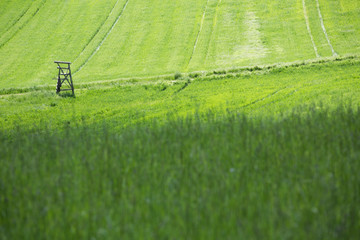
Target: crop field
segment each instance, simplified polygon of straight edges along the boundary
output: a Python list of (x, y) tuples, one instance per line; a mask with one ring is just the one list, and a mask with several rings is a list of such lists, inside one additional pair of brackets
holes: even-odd
[[(150, 0), (66, 1), (44, 0), (1, 0), (0, 5), (0, 239), (335, 239), (360, 239), (360, 56), (360, 0), (243, 0), (180, 0), (170, 1)], [(55, 93), (57, 69), (54, 60), (70, 61), (75, 85), (75, 97), (67, 92)]]
[(31, 3), (23, 0), (14, 1), (4, 0), (1, 2), (0, 27), (0, 88), (25, 87), (48, 85), (56, 73), (53, 60), (64, 60), (72, 62), (73, 71), (77, 82), (84, 82), (129, 77), (155, 76), (180, 72), (187, 72), (220, 69), (314, 59), (318, 57), (330, 57), (334, 55), (353, 55), (360, 54), (360, 2), (356, 0), (275, 0), (270, 2), (266, 0), (255, 1), (221, 0), (179, 0), (175, 1), (145, 0), (71, 1), (54, 1), (38, 0)]

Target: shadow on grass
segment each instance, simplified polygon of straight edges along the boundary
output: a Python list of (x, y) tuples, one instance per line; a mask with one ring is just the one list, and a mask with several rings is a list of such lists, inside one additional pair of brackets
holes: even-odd
[(58, 96), (62, 97), (63, 98), (76, 98), (75, 94), (74, 94), (71, 92), (61, 92), (57, 94), (59, 95)]

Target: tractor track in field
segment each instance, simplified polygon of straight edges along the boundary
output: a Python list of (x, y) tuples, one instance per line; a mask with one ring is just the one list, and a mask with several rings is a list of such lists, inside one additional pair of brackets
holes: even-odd
[[(6, 28), (7, 29), (2, 32), (5, 34), (14, 26), (25, 16), (33, 4), (33, 1), (25, 11), (23, 11), (23, 12), (13, 23)], [(2, 33), (1, 35), (3, 35)]]
[[(126, 8), (130, 0), (127, 0), (124, 5), (118, 16), (107, 33), (106, 33), (104, 37), (98, 45), (93, 51), (92, 53), (85, 61), (74, 73), (75, 74), (81, 70), (92, 58), (98, 51), (101, 47), (102, 45), (105, 41), (114, 28), (116, 24), (117, 24)], [(119, 0), (118, 0), (115, 5), (113, 9), (110, 13), (108, 17), (110, 16), (113, 11)]]
[[(37, 8), (35, 12), (33, 13), (32, 14), (29, 19), (28, 19), (21, 25), (19, 27), (15, 32), (11, 34), (9, 38), (2, 43), (0, 43), (0, 49), (5, 45), (22, 29), (33, 19), (44, 5), (46, 1), (47, 0), (42, 0), (41, 4)], [(15, 26), (21, 19), (20, 17), (17, 22), (12, 26)], [(30, 9), (33, 4), (31, 4), (31, 5), (27, 11)], [(12, 29), (10, 27), (7, 32), (5, 34), (10, 30)], [(25, 14), (22, 16), (25, 16), (26, 12)]]
[[(283, 100), (289, 97), (297, 92), (301, 89), (306, 88), (304, 87), (305, 86), (301, 87), (295, 89), (288, 93), (284, 95), (283, 96), (281, 100)], [(257, 110), (260, 109), (264, 108), (277, 101), (278, 101), (280, 100), (276, 99), (274, 100), (273, 100), (269, 102), (262, 106), (257, 107)], [(285, 88), (287, 88), (286, 86)]]
[(288, 87), (284, 87), (279, 89), (278, 89), (275, 91), (271, 93), (266, 96), (253, 101), (243, 106), (240, 107), (242, 108), (246, 108), (253, 105), (263, 101), (267, 99), (272, 97), (281, 91), (287, 88)]
[(202, 17), (199, 30), (197, 34), (197, 35), (193, 48), (189, 61), (186, 68), (187, 70), (190, 64), (196, 49), (200, 34), (202, 30), (206, 14), (206, 13), (208, 6), (209, 0), (207, 0), (206, 4)]
[(303, 9), (304, 15), (305, 20), (308, 33), (309, 36), (311, 40), (316, 57), (319, 58), (320, 56), (318, 52), (318, 50), (315, 43), (314, 38), (311, 31), (309, 19), (307, 12), (305, 0), (302, 0)]
[(83, 48), (81, 52), (78, 55), (73, 62), (76, 62), (81, 55), (83, 54), (86, 49), (96, 36), (99, 32), (100, 30), (104, 25), (111, 15), (116, 6), (120, 0), (117, 0), (117, 1), (114, 5), (110, 12), (106, 18), (100, 25), (96, 31), (94, 33), (90, 39), (87, 43)]
[(332, 52), (333, 57), (334, 56), (337, 56), (337, 54), (334, 49), (331, 43), (326, 30), (323, 19), (320, 8), (319, 2), (320, 1), (316, 0), (316, 4), (319, 17), (322, 29), (329, 46)]
[[(229, 77), (242, 78), (254, 74), (258, 75), (261, 74), (268, 74), (272, 72), (271, 70), (281, 69), (296, 68), (304, 66), (312, 66), (333, 63), (339, 62), (341, 64), (348, 61), (352, 62), (352, 64), (360, 65), (360, 55), (348, 55), (350, 56), (321, 58), (311, 59), (307, 61), (297, 61), (285, 63), (281, 63), (278, 67), (276, 64), (264, 65), (260, 68), (257, 66), (244, 66), (237, 69), (226, 69), (224, 74), (219, 75), (212, 70), (207, 71), (183, 73), (185, 77), (182, 79), (174, 80), (174, 74), (167, 74), (143, 77), (131, 77), (115, 78), (107, 80), (100, 80), (88, 82), (83, 82), (75, 84), (75, 91), (80, 90), (86, 90), (94, 88), (101, 88), (114, 87), (122, 85), (133, 85), (156, 84), (161, 83), (172, 84), (182, 82), (188, 82), (187, 86), (185, 84), (182, 90), (192, 83), (195, 79), (200, 81), (205, 80), (218, 80), (225, 79)], [(53, 85), (41, 85), (34, 87), (4, 88), (0, 90), (0, 98), (10, 96), (23, 95), (39, 91), (49, 91), (54, 89), (55, 92), (55, 84)], [(283, 89), (279, 89), (264, 97), (242, 106), (244, 108), (262, 101), (276, 94)], [(190, 77), (194, 73), (199, 74), (197, 77)]]
[(206, 49), (205, 61), (207, 60), (209, 53), (209, 49), (213, 39), (213, 35), (215, 27), (216, 27), (218, 14), (219, 7), (222, 1), (223, 0), (219, 0), (216, 7), (215, 16), (214, 16), (212, 28), (210, 34), (208, 45)]

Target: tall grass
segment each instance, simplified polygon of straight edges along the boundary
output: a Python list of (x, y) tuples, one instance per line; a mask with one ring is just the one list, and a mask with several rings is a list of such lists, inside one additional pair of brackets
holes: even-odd
[(95, 126), (83, 125), (77, 128), (67, 128), (61, 133), (42, 127), (42, 131), (26, 132), (18, 128), (10, 133), (0, 132), (0, 239), (357, 239), (360, 235), (359, 225), (360, 213), (360, 174), (360, 112), (349, 107), (330, 110), (301, 109), (284, 118), (253, 118), (229, 113), (221, 117), (214, 114), (170, 119), (165, 123), (144, 124), (116, 132), (106, 123)]

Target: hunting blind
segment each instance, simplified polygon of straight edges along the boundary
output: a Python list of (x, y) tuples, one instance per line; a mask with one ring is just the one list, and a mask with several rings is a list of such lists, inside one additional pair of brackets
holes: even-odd
[[(72, 91), (72, 93), (75, 97), (74, 90), (74, 88), (72, 78), (70, 66), (71, 62), (55, 61), (53, 62), (57, 64), (58, 72), (57, 85), (56, 89), (56, 93), (58, 93), (61, 91)], [(61, 89), (61, 88), (64, 83), (68, 87), (65, 89)]]

